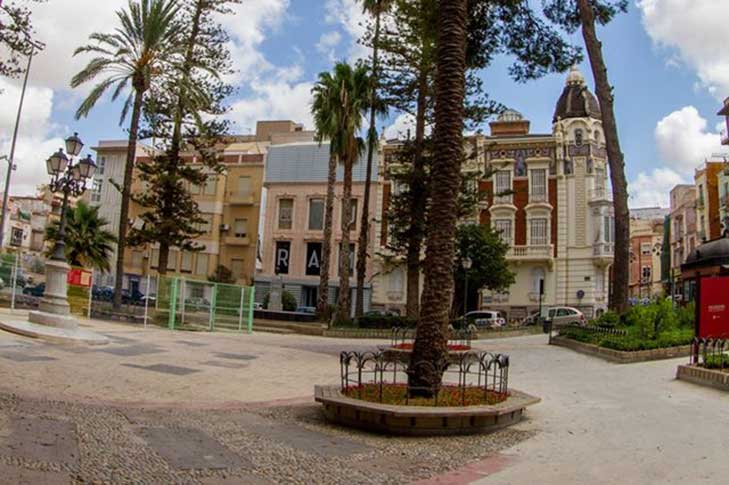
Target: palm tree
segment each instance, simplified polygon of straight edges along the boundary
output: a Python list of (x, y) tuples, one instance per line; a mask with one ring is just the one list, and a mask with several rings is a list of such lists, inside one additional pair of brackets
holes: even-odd
[[(615, 220), (615, 247), (612, 291), (610, 295), (610, 308), (619, 313), (623, 313), (628, 310), (630, 241), (628, 197), (624, 158), (620, 145), (614, 109), (614, 100), (612, 87), (609, 82), (606, 65), (602, 53), (601, 43), (597, 37), (595, 27), (595, 13), (588, 0), (577, 0), (579, 16), (582, 27), (582, 32), (589, 58), (596, 86), (596, 92), (600, 105), (613, 193)], [(625, 6), (598, 5), (602, 24), (606, 23), (616, 11)]]
[[(110, 270), (110, 259), (113, 252), (112, 244), (116, 241), (115, 235), (104, 228), (110, 223), (99, 215), (99, 207), (89, 205), (83, 200), (79, 200), (75, 207), (68, 207), (66, 214), (67, 219), (65, 229), (66, 257), (71, 266), (83, 267), (106, 272)], [(55, 220), (51, 225), (46, 228), (46, 240), (57, 242), (60, 222)], [(48, 255), (52, 252), (51, 248)], [(53, 243), (50, 247), (54, 247)]]
[(463, 156), (463, 139), (467, 30), (468, 17), (467, 10), (468, 0), (440, 0), (439, 13), (435, 107), (435, 122), (433, 160), (431, 169), (432, 201), (427, 232), (424, 290), (422, 296), (421, 312), (408, 374), (412, 393), (429, 395), (442, 379), (438, 364), (447, 360), (447, 345), (446, 334), (449, 321), (450, 302), (454, 287), (453, 264), (455, 253), (455, 236), (457, 213), (457, 199), (460, 187), (460, 167)]
[(372, 64), (371, 77), (369, 125), (367, 140), (367, 156), (366, 175), (364, 191), (358, 244), (357, 265), (357, 280), (355, 310), (355, 318), (362, 317), (364, 310), (364, 284), (366, 273), (367, 252), (370, 226), (369, 211), (372, 171), (373, 155), (377, 141), (376, 120), (378, 112), (377, 101), (380, 31), (382, 14), (388, 10), (393, 0), (363, 0), (363, 9), (375, 17), (374, 35), (372, 41)]
[(130, 109), (132, 110), (124, 175), (118, 232), (114, 303), (115, 308), (121, 304), (121, 293), (124, 269), (124, 251), (126, 244), (130, 196), (139, 125), (145, 93), (149, 90), (154, 75), (161, 71), (160, 66), (168, 61), (173, 51), (179, 47), (176, 41), (180, 26), (174, 19), (179, 9), (177, 0), (142, 0), (138, 2), (128, 0), (127, 9), (116, 12), (119, 23), (112, 34), (92, 33), (89, 38), (96, 43), (77, 48), (73, 56), (87, 52), (96, 55), (85, 68), (72, 78), (71, 85), (74, 89), (102, 76), (107, 76), (95, 86), (77, 110), (76, 119), (87, 116), (102, 96), (113, 86), (112, 102), (117, 100), (131, 84), (132, 89), (123, 105), (120, 120), (122, 125)]
[[(344, 169), (342, 204), (342, 233), (340, 255), (340, 285), (337, 306), (337, 319), (341, 321), (349, 319), (350, 307), (349, 289), (350, 267), (350, 236), (352, 216), (351, 208), (352, 172), (353, 166), (362, 150), (364, 143), (357, 135), (362, 126), (362, 114), (369, 108), (370, 92), (370, 79), (366, 66), (360, 65), (354, 68), (345, 63), (338, 63), (335, 67), (333, 73), (324, 72), (319, 75), (319, 80), (313, 89), (314, 97), (312, 108), (318, 139), (330, 138), (330, 157), (322, 261), (320, 289), (326, 285), (328, 294), (328, 272), (331, 253), (332, 213), (333, 208), (336, 161), (340, 160)], [(320, 290), (319, 306), (327, 305)]]

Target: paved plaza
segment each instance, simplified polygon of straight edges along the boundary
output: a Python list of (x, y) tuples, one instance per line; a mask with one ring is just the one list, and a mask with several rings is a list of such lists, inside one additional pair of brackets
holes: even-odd
[(312, 396), (314, 384), (338, 384), (338, 354), (341, 349), (372, 349), (383, 341), (330, 339), (292, 335), (180, 332), (95, 322), (84, 324), (112, 340), (105, 347), (83, 347), (49, 344), (0, 332), (0, 483), (173, 483), (206, 484), (271, 483), (387, 483), (582, 484), (725, 483), (729, 470), (726, 454), (729, 447), (729, 395), (674, 380), (676, 365), (686, 359), (627, 365), (611, 364), (561, 348), (548, 346), (544, 335), (477, 341), (476, 348), (511, 355), (510, 386), (542, 397), (542, 403), (529, 409), (529, 419), (512, 428), (487, 435), (422, 439), (386, 437), (332, 427), (324, 423)]

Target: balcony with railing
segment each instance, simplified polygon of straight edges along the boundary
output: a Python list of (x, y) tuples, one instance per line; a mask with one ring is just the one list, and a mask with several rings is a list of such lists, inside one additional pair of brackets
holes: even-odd
[(612, 192), (604, 187), (599, 187), (588, 190), (588, 201), (591, 203), (612, 203)]
[(507, 194), (500, 194), (494, 195), (493, 200), (493, 205), (513, 205), (513, 194), (509, 193)]
[(548, 194), (545, 192), (530, 192), (529, 195), (529, 202), (530, 204), (534, 204), (541, 203), (541, 204), (548, 203)]
[(593, 246), (593, 255), (596, 257), (612, 257), (614, 254), (614, 243), (601, 242), (597, 243)]
[(553, 245), (521, 245), (519, 246), (512, 246), (507, 253), (507, 259), (511, 260), (526, 261), (544, 261), (553, 259)]

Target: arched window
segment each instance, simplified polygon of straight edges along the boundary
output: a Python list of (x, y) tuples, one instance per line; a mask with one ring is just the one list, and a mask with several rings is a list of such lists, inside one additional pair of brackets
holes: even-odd
[(534, 267), (531, 272), (531, 282), (532, 292), (539, 295), (540, 282), (545, 280), (546, 271), (541, 267)]
[(577, 146), (582, 146), (583, 142), (583, 132), (581, 129), (577, 129), (576, 131), (575, 129), (575, 142)]

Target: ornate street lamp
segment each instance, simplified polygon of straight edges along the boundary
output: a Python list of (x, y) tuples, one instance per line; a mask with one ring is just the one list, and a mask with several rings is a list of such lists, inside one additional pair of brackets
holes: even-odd
[(70, 267), (66, 261), (65, 248), (65, 233), (69, 196), (79, 197), (86, 189), (87, 180), (93, 177), (96, 169), (96, 164), (90, 155), (74, 164), (74, 158), (79, 155), (84, 145), (76, 132), (74, 135), (65, 140), (66, 148), (66, 154), (61, 148), (49, 157), (46, 162), (47, 171), (51, 178), (49, 188), (53, 193), (63, 193), (63, 201), (61, 211), (58, 235), (51, 258), (46, 264), (46, 286), (43, 299), (39, 306), (39, 311), (30, 313), (29, 318), (30, 322), (71, 329), (77, 327), (77, 322), (70, 315), (70, 310), (67, 298), (67, 277)]
[(468, 272), (472, 266), (472, 261), (470, 257), (465, 257), (462, 262), (462, 266), (464, 270), (464, 322), (467, 312), (468, 285)]

